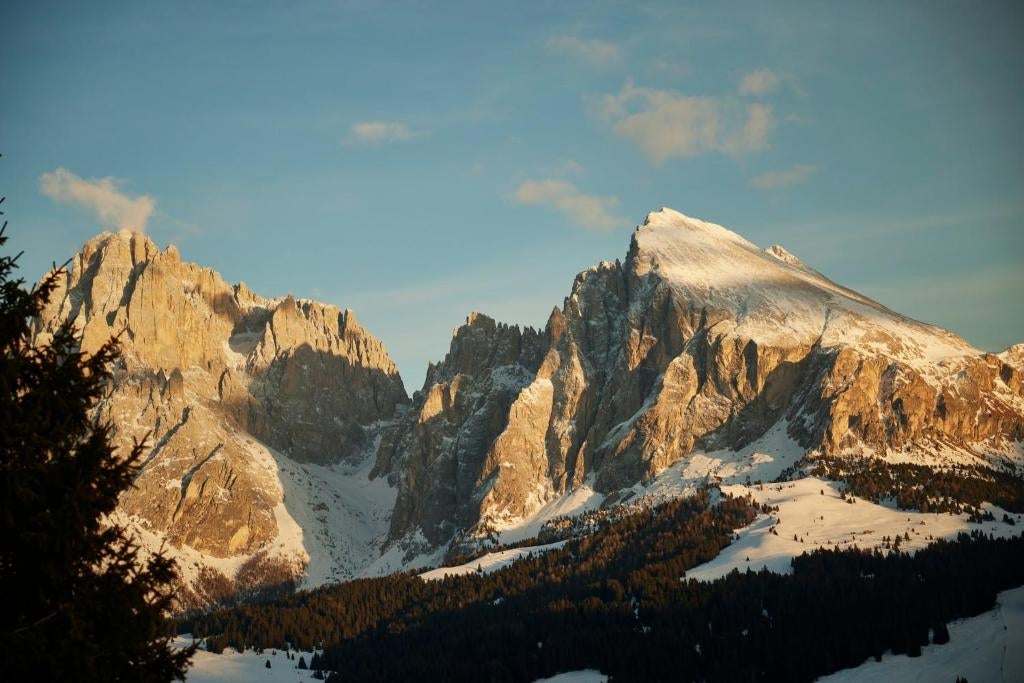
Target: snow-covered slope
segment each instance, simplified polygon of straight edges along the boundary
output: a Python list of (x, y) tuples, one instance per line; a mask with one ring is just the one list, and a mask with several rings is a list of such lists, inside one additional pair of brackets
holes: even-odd
[(177, 560), (181, 579), (186, 587), (202, 589), (199, 580), (204, 571), (212, 570), (233, 581), (248, 564), (258, 562), (290, 569), (303, 587), (317, 586), (329, 582), (392, 571), (398, 567), (376, 567), (387, 530), (396, 492), (384, 478), (371, 479), (368, 475), (374, 461), (367, 457), (360, 461), (330, 465), (296, 462), (245, 433), (235, 433), (251, 465), (262, 473), (261, 484), (270, 498), (280, 501), (273, 508), (276, 534), (254, 551), (216, 557), (185, 544), (165, 545), (165, 535), (151, 529), (145, 518), (119, 513), (117, 520), (128, 524), (143, 548), (152, 551), (164, 545), (165, 552)]
[(973, 683), (1007, 683), (1024, 681), (1024, 586), (999, 593), (995, 609), (982, 615), (953, 622), (948, 625), (950, 642), (942, 645), (930, 645), (923, 647), (921, 656), (913, 658), (903, 655), (884, 654), (880, 663), (870, 659), (858, 667), (845, 670), (817, 679), (823, 683), (874, 683), (881, 680), (890, 683), (930, 683), (934, 681), (954, 681), (960, 676)]
[(732, 334), (764, 344), (776, 346), (819, 341), (823, 347), (849, 346), (919, 366), (953, 357), (979, 354), (970, 344), (950, 332), (906, 318), (863, 295), (843, 287), (811, 269), (777, 244), (765, 250), (722, 226), (683, 215), (669, 208), (649, 214), (645, 223), (635, 232), (637, 275), (653, 271), (674, 288), (683, 300), (699, 302), (712, 309), (733, 314)]
[(807, 477), (791, 482), (750, 486), (739, 485), (723, 486), (723, 492), (736, 496), (751, 496), (756, 502), (778, 507), (778, 511), (761, 515), (750, 525), (737, 531), (738, 538), (711, 561), (687, 571), (685, 578), (710, 581), (734, 571), (758, 571), (763, 568), (779, 573), (790, 573), (790, 561), (798, 555), (820, 548), (851, 548), (872, 549), (886, 547), (885, 539), (900, 538), (900, 551), (913, 552), (940, 538), (955, 538), (959, 533), (977, 530), (998, 537), (1020, 536), (1024, 515), (1014, 515), (1015, 525), (1002, 522), (1005, 512), (996, 506), (986, 505), (997, 520), (978, 524), (969, 522), (966, 513), (957, 515), (903, 511), (857, 498), (852, 504), (841, 498), (841, 485), (814, 477)]
[[(196, 650), (186, 678), (188, 683), (291, 683), (315, 680), (311, 670), (297, 668), (301, 657), (308, 666), (314, 652), (291, 650), (292, 660), (285, 651), (269, 649), (259, 653), (253, 650), (239, 652), (227, 647), (222, 654), (215, 654), (202, 649)], [(191, 635), (186, 634), (175, 638), (173, 647), (183, 648), (193, 645)], [(265, 665), (271, 663), (269, 668)]]
[(534, 683), (606, 683), (608, 677), (595, 670), (580, 670), (578, 671), (568, 672), (556, 675), (552, 677), (543, 679), (539, 679)]
[(516, 548), (487, 554), (464, 564), (448, 567), (441, 567), (423, 573), (418, 576), (425, 580), (438, 580), (450, 576), (460, 576), (479, 572), (485, 574), (492, 573), (509, 566), (518, 560), (561, 547), (566, 543), (562, 541), (554, 543)]

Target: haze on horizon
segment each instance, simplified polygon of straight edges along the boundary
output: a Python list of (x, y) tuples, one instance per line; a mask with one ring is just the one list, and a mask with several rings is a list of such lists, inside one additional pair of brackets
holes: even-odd
[(140, 3), (20, 3), (9, 10), (0, 55), (6, 105), (0, 109), (0, 186), (13, 249), (24, 250), (23, 275), (33, 279), (103, 229), (142, 229), (162, 246), (175, 242), (186, 260), (209, 266), (269, 297), (290, 293), (350, 308), (395, 357), (409, 391), (419, 388), (428, 362), (444, 356), (452, 329), (473, 309), (507, 322), (540, 326), (568, 293), (575, 273), (600, 261), (624, 257), (632, 227), (661, 205), (724, 225), (762, 246), (780, 243), (810, 266), (906, 315), (951, 329), (984, 350), (1024, 341), (1024, 148), (1019, 120), (1024, 119), (1024, 54), (1016, 34), (1024, 15), (1017, 3), (736, 4), (710, 9), (693, 4), (530, 3), (518, 6), (316, 3), (301, 6), (183, 3), (165, 7)]

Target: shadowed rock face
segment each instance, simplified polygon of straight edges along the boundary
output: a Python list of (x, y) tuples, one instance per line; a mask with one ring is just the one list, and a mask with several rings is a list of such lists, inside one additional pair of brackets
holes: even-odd
[(213, 270), (182, 262), (174, 246), (162, 252), (144, 234), (104, 234), (88, 242), (73, 260), (72, 267), (35, 327), (42, 342), (64, 321), (70, 321), (82, 332), (82, 350), (88, 354), (119, 333), (123, 357), (116, 370), (110, 395), (99, 407), (100, 416), (113, 424), (122, 449), (139, 439), (148, 439), (144, 465), (134, 487), (121, 498), (120, 510), (179, 546), (187, 545), (215, 558), (256, 552), (279, 534), (275, 511), (283, 496), (275, 462), (254, 453), (250, 434), (296, 461), (326, 463), (359, 456), (373, 441), (377, 423), (390, 419), (408, 400), (393, 362), (380, 342), (360, 327), (351, 311), (289, 297), (270, 300), (255, 295), (243, 284), (229, 285)]
[(501, 434), (513, 403), (534, 374), (539, 363), (542, 341), (535, 330), (497, 324), (488, 317), (474, 314), (456, 331), (449, 354), (441, 363), (429, 367), (423, 393), (418, 391), (401, 427), (386, 430), (379, 446), (375, 474), (389, 473), (393, 480), (400, 481), (410, 494), (399, 498), (392, 517), (395, 528), (423, 527), (431, 543), (450, 537), (455, 531), (474, 524), (479, 517), (479, 504), (472, 500), (479, 490), (487, 468), (484, 461), (490, 444)]
[(385, 435), (378, 453), (377, 470), (388, 473), (401, 487), (391, 529), (392, 539), (408, 539), (421, 530), (427, 544), (410, 544), (411, 551), (446, 542), (463, 527), (478, 534), (527, 514), (586, 481), (607, 494), (651, 477), (698, 448), (738, 448), (758, 438), (782, 418), (788, 419), (790, 435), (807, 448), (827, 455), (850, 449), (881, 452), (924, 445), (977, 448), (979, 443), (1024, 439), (1023, 347), (1014, 347), (1002, 355), (982, 354), (953, 334), (906, 318), (819, 275), (779, 246), (763, 250), (721, 227), (665, 210), (653, 213), (635, 233), (625, 263), (603, 263), (578, 275), (562, 307), (553, 311), (543, 333), (504, 326), (476, 313), (456, 332), (447, 358), (431, 370), (406, 417)]

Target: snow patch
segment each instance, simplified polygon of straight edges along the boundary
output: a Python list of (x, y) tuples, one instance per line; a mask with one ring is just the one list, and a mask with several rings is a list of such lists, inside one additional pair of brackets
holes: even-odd
[(588, 669), (571, 672), (561, 673), (549, 678), (539, 679), (534, 683), (607, 683), (608, 677), (596, 670)]
[(913, 552), (941, 538), (954, 539), (959, 533), (977, 530), (998, 537), (1012, 537), (1020, 534), (1020, 526), (1001, 522), (1005, 510), (986, 503), (983, 508), (992, 511), (997, 520), (980, 524), (970, 523), (966, 514), (924, 513), (899, 510), (858, 498), (851, 504), (839, 497), (844, 485), (814, 477), (808, 477), (791, 482), (753, 486), (735, 485), (722, 487), (723, 492), (735, 496), (751, 496), (754, 501), (780, 508), (777, 512), (759, 515), (753, 523), (736, 532), (739, 537), (712, 560), (686, 572), (685, 578), (711, 581), (726, 575), (734, 569), (741, 571), (766, 569), (783, 574), (792, 572), (791, 560), (798, 555), (820, 548), (858, 548), (867, 550), (884, 547), (883, 537), (901, 537), (900, 551)]
[(420, 578), (424, 580), (440, 580), (447, 576), (461, 576), (479, 572), (487, 574), (506, 568), (518, 560), (559, 548), (564, 547), (566, 540), (550, 544), (517, 548), (487, 554), (464, 564), (450, 567), (441, 567), (419, 574)]
[[(259, 681), (267, 683), (292, 683), (296, 681), (313, 680), (313, 670), (301, 670), (296, 667), (301, 656), (308, 666), (314, 652), (302, 651), (293, 651), (296, 659), (290, 660), (283, 650), (267, 649), (261, 654), (251, 650), (240, 652), (227, 647), (222, 654), (215, 654), (202, 649), (197, 649), (187, 674), (187, 683), (247, 683), (253, 681)], [(181, 649), (192, 645), (192, 638), (190, 634), (184, 634), (173, 639), (172, 646)], [(265, 667), (268, 660), (271, 665), (269, 669)]]

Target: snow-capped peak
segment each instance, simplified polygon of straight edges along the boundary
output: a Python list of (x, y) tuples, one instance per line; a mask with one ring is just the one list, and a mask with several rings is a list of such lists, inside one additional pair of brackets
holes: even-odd
[(689, 233), (690, 238), (708, 240), (722, 240), (739, 244), (754, 246), (740, 235), (720, 225), (691, 217), (668, 207), (663, 207), (659, 210), (648, 213), (642, 226), (637, 228), (637, 233), (657, 231), (670, 234), (675, 232), (677, 237), (682, 233)]
[(906, 318), (865, 296), (837, 284), (808, 267), (781, 246), (761, 248), (725, 227), (684, 215), (667, 207), (649, 214), (644, 223), (635, 230), (630, 256), (635, 275), (642, 277), (652, 272), (672, 287), (680, 303), (707, 309), (715, 321), (732, 324), (738, 335), (772, 345), (810, 344), (819, 341), (823, 346), (854, 345), (861, 350), (916, 364), (978, 352), (965, 341), (947, 331)]

